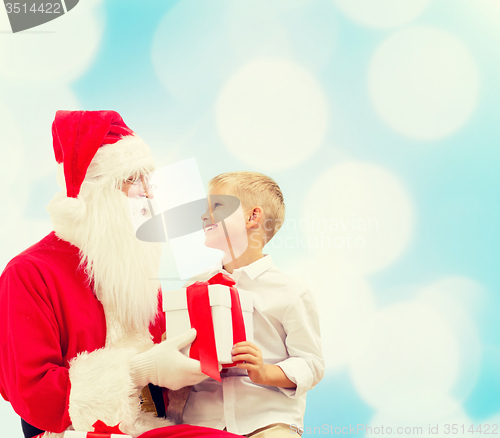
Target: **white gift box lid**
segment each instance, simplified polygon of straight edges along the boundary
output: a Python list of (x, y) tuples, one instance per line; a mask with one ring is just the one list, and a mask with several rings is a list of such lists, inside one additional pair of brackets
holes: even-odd
[[(163, 292), (163, 311), (187, 310), (187, 297), (186, 288), (176, 290)], [(209, 297), (211, 306), (219, 306), (231, 308), (231, 299), (229, 287), (224, 285), (216, 284), (208, 285)], [(252, 295), (248, 292), (242, 291), (238, 291), (241, 305), (242, 312), (254, 312)]]

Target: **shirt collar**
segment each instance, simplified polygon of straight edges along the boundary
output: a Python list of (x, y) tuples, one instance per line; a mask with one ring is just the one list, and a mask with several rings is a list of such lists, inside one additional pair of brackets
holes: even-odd
[(253, 280), (273, 266), (273, 262), (271, 256), (272, 255), (264, 255), (263, 257), (246, 266), (236, 269), (233, 272), (241, 271), (246, 273), (249, 277), (249, 278)]
[[(273, 266), (274, 266), (271, 256), (268, 254), (248, 265), (234, 270), (232, 274), (236, 274), (242, 272), (246, 273), (251, 280), (253, 280)], [(226, 272), (223, 268), (222, 263), (220, 263), (217, 269), (213, 270), (210, 275), (211, 276), (215, 275), (218, 272), (222, 271), (231, 276), (233, 275)]]

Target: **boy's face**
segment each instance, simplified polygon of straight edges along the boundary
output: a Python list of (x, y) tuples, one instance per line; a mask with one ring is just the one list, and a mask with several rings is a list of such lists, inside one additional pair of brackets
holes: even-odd
[(226, 189), (223, 187), (218, 189), (209, 191), (208, 196), (208, 203), (206, 212), (202, 215), (203, 227), (205, 234), (205, 245), (212, 248), (222, 250), (227, 258), (239, 257), (248, 248), (248, 238), (245, 217), (240, 201)]

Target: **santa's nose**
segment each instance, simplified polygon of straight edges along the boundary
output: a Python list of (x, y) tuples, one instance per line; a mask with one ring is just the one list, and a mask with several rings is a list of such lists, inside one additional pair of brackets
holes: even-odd
[(153, 192), (152, 187), (151, 185), (148, 185), (145, 190), (143, 188), (142, 193), (142, 195), (149, 199), (152, 199), (154, 196)]

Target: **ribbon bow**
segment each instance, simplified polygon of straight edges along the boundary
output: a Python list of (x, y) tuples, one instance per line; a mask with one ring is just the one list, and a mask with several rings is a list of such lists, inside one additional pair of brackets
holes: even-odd
[[(205, 282), (196, 282), (187, 288), (187, 300), (188, 308), (191, 324), (197, 331), (197, 336), (190, 349), (190, 357), (196, 359), (200, 360), (202, 372), (216, 380), (221, 381), (218, 365), (214, 330), (208, 290), (208, 285), (219, 284), (228, 286), (230, 290), (231, 302), (231, 312), (233, 331), (233, 345), (246, 340), (244, 323), (238, 291), (234, 287), (235, 281), (222, 273), (218, 273)], [(236, 363), (224, 365), (224, 367), (235, 367)]]
[(110, 433), (111, 434), (119, 434), (124, 435), (124, 434), (119, 428), (119, 423), (115, 426), (108, 426), (103, 422), (100, 420), (98, 420), (91, 426), (94, 427), (94, 431), (95, 433), (104, 434), (103, 437), (108, 437)]

